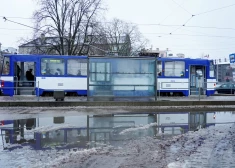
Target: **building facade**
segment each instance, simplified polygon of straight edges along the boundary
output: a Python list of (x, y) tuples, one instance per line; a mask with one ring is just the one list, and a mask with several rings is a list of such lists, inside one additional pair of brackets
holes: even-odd
[(229, 62), (224, 62), (222, 63), (220, 62), (216, 64), (215, 65), (216, 78), (218, 82), (234, 82), (233, 75), (234, 70), (235, 72), (234, 68), (231, 67)]
[[(84, 41), (80, 42), (79, 41), (75, 51), (77, 50), (81, 55), (105, 55), (110, 54), (108, 55), (123, 56), (129, 56), (131, 51), (131, 43), (129, 35), (118, 37), (118, 42), (115, 37), (111, 38), (103, 36), (93, 35), (88, 35)], [(60, 45), (60, 41), (58, 37), (45, 37), (43, 34), (41, 37), (28, 42), (19, 46), (19, 54), (40, 54), (59, 55), (58, 49)], [(65, 51), (66, 50), (66, 46), (69, 46), (65, 42), (64, 47)], [(64, 55), (68, 55), (70, 54), (66, 54)]]

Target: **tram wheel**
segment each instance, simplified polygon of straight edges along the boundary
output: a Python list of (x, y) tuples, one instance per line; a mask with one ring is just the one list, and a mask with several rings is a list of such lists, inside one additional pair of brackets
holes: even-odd
[(177, 97), (180, 96), (180, 93), (176, 92), (178, 93), (175, 93), (175, 97), (176, 95)]
[(49, 97), (50, 96), (49, 92), (46, 92), (44, 95), (45, 97)]
[(75, 91), (72, 95), (75, 97), (79, 96), (78, 95)]

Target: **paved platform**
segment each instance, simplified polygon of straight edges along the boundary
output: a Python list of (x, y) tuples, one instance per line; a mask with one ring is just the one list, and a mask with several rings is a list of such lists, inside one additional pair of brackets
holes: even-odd
[[(209, 97), (205, 96), (201, 96), (179, 97), (157, 97), (157, 101), (163, 102), (164, 101), (235, 101), (235, 95), (231, 95), (227, 94), (228, 95), (220, 94), (216, 94), (214, 95)], [(0, 102), (26, 102), (36, 101), (41, 102), (55, 102), (55, 99), (52, 97), (39, 97), (39, 98), (35, 96), (20, 96), (16, 95), (12, 97), (8, 96), (0, 96)], [(139, 102), (155, 102), (155, 97), (152, 97), (148, 98), (114, 98), (114, 102), (134, 102), (132, 101)], [(70, 102), (85, 102), (87, 101), (87, 97), (65, 97), (65, 102), (69, 101)], [(91, 99), (90, 101), (93, 102), (95, 102)]]
[(144, 99), (116, 98), (116, 101), (87, 101), (87, 97), (66, 97), (64, 101), (56, 101), (51, 97), (42, 97), (38, 98), (34, 96), (15, 96), (13, 97), (0, 97), (0, 107), (55, 107), (53, 108), (60, 107), (67, 108), (72, 107), (85, 108), (89, 107), (94, 108), (103, 108), (110, 109), (114, 107), (118, 107), (128, 111), (142, 111), (146, 110), (151, 111), (194, 111), (192, 110), (199, 111), (235, 111), (235, 96), (218, 96), (204, 97), (200, 97), (200, 101), (197, 96), (183, 97), (162, 97), (156, 101), (152, 98)]

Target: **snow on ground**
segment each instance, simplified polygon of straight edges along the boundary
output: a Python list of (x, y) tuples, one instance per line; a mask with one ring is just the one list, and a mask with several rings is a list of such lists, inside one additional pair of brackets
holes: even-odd
[(10, 152), (6, 150), (0, 152), (0, 167), (30, 167), (34, 168), (39, 167), (51, 168), (52, 167), (57, 168), (61, 167), (78, 168), (136, 168), (142, 167), (155, 168), (169, 168), (210, 167), (217, 168), (235, 167), (235, 125), (222, 125), (218, 126), (214, 126), (194, 132), (190, 132), (167, 139), (160, 140), (155, 137), (146, 137), (136, 140), (127, 141), (122, 147), (103, 146), (103, 147), (80, 150), (75, 149), (71, 150), (64, 150), (56, 151), (55, 149), (43, 151), (39, 150), (38, 151), (32, 150), (28, 147), (23, 147), (24, 150), (20, 149), (17, 149)]
[(136, 126), (135, 128), (131, 128), (125, 129), (118, 134), (122, 135), (120, 134), (125, 134), (131, 132), (139, 130), (146, 130), (150, 128), (151, 127), (159, 125), (156, 123), (151, 123), (146, 125), (142, 126), (144, 125)]

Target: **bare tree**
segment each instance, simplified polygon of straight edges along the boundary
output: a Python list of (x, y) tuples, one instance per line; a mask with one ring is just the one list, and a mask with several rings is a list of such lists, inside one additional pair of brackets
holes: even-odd
[(115, 18), (110, 22), (105, 24), (103, 30), (104, 30), (103, 34), (106, 36), (108, 45), (109, 47), (109, 51), (115, 51), (119, 55), (130, 56), (137, 55), (139, 51), (143, 48), (145, 48), (148, 42), (148, 40), (144, 38), (138, 29), (136, 25), (129, 23), (123, 21)]
[[(35, 41), (35, 47), (43, 53), (50, 51), (54, 51), (61, 55), (76, 55), (87, 54), (88, 50), (86, 43), (88, 36), (94, 33), (96, 28), (95, 20), (100, 12), (104, 10), (102, 7), (102, 0), (37, 0), (40, 7), (34, 14), (35, 22), (35, 38), (42, 34), (44, 35), (39, 40)], [(46, 36), (54, 37), (49, 39)]]

